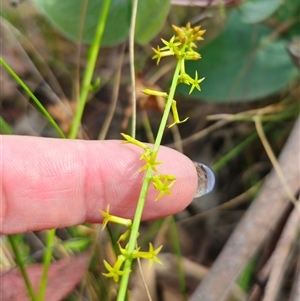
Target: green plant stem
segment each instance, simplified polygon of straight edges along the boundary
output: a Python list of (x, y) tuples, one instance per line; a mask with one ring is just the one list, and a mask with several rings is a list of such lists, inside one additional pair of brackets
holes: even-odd
[[(220, 160), (213, 164), (212, 168), (214, 172), (218, 171), (220, 169), (228, 163), (228, 161), (231, 161), (231, 159), (235, 158), (238, 154), (250, 144), (258, 138), (258, 134), (259, 133), (255, 132), (253, 133), (234, 148), (222, 157)], [(268, 131), (274, 124), (274, 122), (271, 122), (265, 126), (263, 130)]]
[[(127, 250), (128, 254), (132, 254), (135, 248), (136, 243), (138, 236), (138, 232), (148, 189), (151, 179), (152, 169), (148, 168), (145, 175), (138, 202), (134, 218), (131, 232), (130, 236)], [(156, 138), (155, 143), (153, 148), (153, 152), (158, 151), (159, 147), (161, 143), (164, 131), (165, 130), (172, 103), (174, 97), (179, 75), (181, 65), (183, 60), (179, 60), (175, 69), (171, 86), (167, 101), (163, 115)], [(117, 301), (121, 301), (125, 300), (129, 280), (130, 272), (122, 276), (118, 293)], [(131, 270), (132, 263), (133, 259), (129, 255), (124, 264), (124, 271)]]
[(178, 81), (180, 69), (182, 64), (182, 59), (177, 62), (177, 64), (176, 69), (175, 69), (171, 86), (167, 101), (162, 119), (160, 125), (155, 141), (153, 149), (154, 152), (158, 150), (161, 143), (163, 134), (166, 126), (170, 111), (174, 97)]
[(132, 122), (131, 135), (134, 139), (135, 138), (136, 134), (136, 85), (134, 61), (134, 47), (135, 29), (136, 19), (138, 4), (138, 0), (133, 0), (132, 3), (132, 8), (131, 23), (130, 27), (129, 46), (130, 66), (130, 73), (132, 85)]
[(48, 272), (51, 262), (52, 254), (53, 250), (52, 246), (54, 245), (55, 231), (55, 229), (51, 229), (53, 230), (49, 230), (47, 234), (46, 245), (46, 250), (44, 255), (43, 264), (43, 273), (41, 279), (39, 291), (38, 298), (39, 301), (43, 301), (44, 299), (45, 294), (46, 290)]
[(254, 277), (255, 277), (255, 272), (258, 262), (257, 263), (258, 259), (256, 255), (255, 257), (250, 259), (246, 266), (242, 271), (237, 282), (240, 287), (246, 292), (250, 289), (250, 286)]
[(4, 119), (0, 116), (0, 134), (8, 134), (12, 135), (13, 134), (13, 130), (11, 128)]
[(183, 297), (183, 300), (186, 301), (187, 299), (187, 289), (186, 284), (184, 271), (182, 263), (182, 256), (179, 241), (179, 239), (174, 216), (169, 216), (171, 223), (170, 223), (172, 242), (173, 248), (177, 258), (178, 268), (178, 273), (180, 290)]
[(157, 234), (158, 230), (162, 228), (164, 223), (166, 222), (166, 218), (162, 218), (155, 220), (155, 221), (147, 231), (147, 232), (143, 234), (143, 235), (140, 239), (140, 243), (138, 244), (142, 247), (147, 244), (148, 246), (148, 242), (152, 240)]
[(29, 97), (33, 100), (37, 107), (40, 111), (50, 123), (57, 132), (61, 138), (65, 138), (64, 134), (51, 116), (40, 102), (25, 83), (22, 80), (10, 67), (3, 59), (4, 58), (0, 57), (0, 63), (8, 72), (14, 79), (23, 89)]
[(79, 98), (78, 106), (74, 115), (74, 116), (69, 135), (70, 140), (76, 138), (81, 121), (83, 113), (87, 100), (88, 94), (91, 88), (91, 84), (97, 59), (106, 22), (111, 1), (112, 0), (105, 0), (104, 5), (101, 11), (98, 22), (96, 30), (94, 39), (90, 47), (89, 51), (89, 55), (86, 68), (85, 70)]
[(119, 252), (117, 246), (118, 245), (116, 240), (111, 229), (109, 225), (106, 226), (106, 227), (111, 243), (113, 248), (114, 254), (116, 257), (117, 258)]
[(35, 294), (28, 275), (23, 261), (20, 253), (14, 236), (10, 235), (8, 235), (8, 239), (13, 250), (14, 254), (16, 258), (16, 261), (19, 267), (23, 278), (25, 282), (26, 287), (29, 295), (32, 301), (38, 301)]

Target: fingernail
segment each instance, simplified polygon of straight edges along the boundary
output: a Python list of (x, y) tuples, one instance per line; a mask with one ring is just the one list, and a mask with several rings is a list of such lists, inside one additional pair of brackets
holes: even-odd
[(198, 177), (198, 186), (194, 198), (197, 198), (209, 193), (213, 190), (215, 183), (215, 176), (212, 170), (204, 164), (193, 161), (195, 165)]

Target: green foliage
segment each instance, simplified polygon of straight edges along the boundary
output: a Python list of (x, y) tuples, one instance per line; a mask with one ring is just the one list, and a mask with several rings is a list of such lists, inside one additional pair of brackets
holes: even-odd
[(135, 32), (135, 41), (140, 44), (145, 44), (151, 41), (159, 32), (163, 27), (165, 25), (166, 19), (168, 15), (170, 7), (170, 0), (163, 0), (165, 1), (157, 0), (148, 0), (146, 1), (139, 1), (138, 8), (136, 23)]
[[(197, 69), (200, 74), (205, 74), (206, 80), (203, 82), (201, 94), (196, 90), (192, 97), (198, 99), (200, 98), (214, 102), (228, 102), (251, 101), (256, 100), (277, 92), (284, 88), (296, 78), (298, 74), (297, 70), (294, 66), (286, 50), (286, 42), (282, 39), (271, 39), (272, 29), (259, 24), (253, 25), (244, 24), (240, 22), (237, 12), (233, 11), (230, 15), (226, 29), (222, 32), (223, 33), (203, 49), (201, 49), (201, 54), (204, 60), (187, 63), (187, 73), (194, 73)], [(188, 96), (188, 88), (179, 86), (179, 91)]]
[(274, 17), (279, 23), (283, 24), (289, 24), (290, 26), (287, 31), (284, 32), (284, 35), (289, 38), (291, 38), (294, 36), (299, 36), (300, 20), (299, 15), (300, 17), (300, 1), (298, 0), (285, 0), (283, 5), (278, 9), (274, 15)]
[[(85, 2), (87, 2), (86, 13), (82, 36), (83, 43), (91, 43), (95, 35), (95, 30), (104, 1), (92, 0), (87, 1), (75, 0), (32, 0), (41, 11), (51, 22), (57, 28), (68, 37), (74, 40), (79, 40), (81, 36), (81, 25), (84, 18), (84, 8)], [(136, 33), (135, 38), (137, 43), (145, 44), (151, 40), (160, 31), (164, 24), (170, 8), (170, 0), (148, 0), (139, 2), (136, 23)], [(119, 44), (128, 38), (131, 18), (131, 1), (117, 0), (112, 0), (102, 41), (102, 46), (111, 46)]]
[(255, 23), (260, 22), (266, 19), (276, 11), (282, 3), (282, 0), (247, 0), (249, 1), (242, 2), (238, 7), (238, 11), (240, 16), (240, 20), (244, 23)]
[(252, 258), (248, 263), (246, 267), (245, 267), (240, 275), (238, 282), (239, 286), (244, 290), (246, 291), (249, 290), (251, 283), (253, 280), (255, 274), (255, 270), (257, 263), (257, 258)]
[[(152, 48), (154, 52), (152, 59), (156, 59), (158, 65), (162, 57), (170, 56), (174, 56), (177, 61), (169, 93), (147, 89), (142, 92), (148, 95), (166, 97), (166, 102), (163, 114), (153, 148), (152, 149), (140, 141), (126, 134), (122, 134), (127, 143), (131, 143), (144, 150), (140, 159), (144, 160), (147, 164), (139, 170), (141, 171), (146, 170), (133, 221), (127, 246), (121, 252), (126, 259), (119, 255), (115, 266), (111, 266), (105, 261), (105, 265), (109, 273), (104, 275), (108, 277), (113, 277), (115, 281), (119, 280), (119, 276), (122, 276), (119, 288), (117, 300), (121, 301), (125, 300), (129, 279), (129, 275), (128, 271), (131, 271), (132, 263), (133, 259), (137, 257), (147, 258), (153, 261), (160, 262), (156, 256), (159, 252), (161, 248), (154, 250), (151, 243), (148, 252), (139, 252), (139, 248), (136, 250), (137, 241), (141, 219), (149, 186), (152, 180), (154, 187), (160, 192), (155, 201), (159, 200), (164, 194), (168, 195), (172, 194), (170, 190), (176, 178), (172, 175), (157, 174), (156, 165), (161, 164), (156, 159), (171, 109), (172, 111), (174, 120), (174, 124), (169, 125), (169, 127), (183, 122), (187, 119), (180, 121), (174, 97), (177, 86), (180, 82), (187, 85), (200, 90), (199, 83), (204, 79), (198, 79), (197, 72), (195, 79), (191, 78), (185, 70), (185, 62), (189, 60), (198, 60), (202, 56), (193, 50), (196, 46), (195, 42), (203, 40), (202, 36), (206, 30), (200, 30), (200, 26), (192, 27), (189, 22), (185, 27), (178, 27), (173, 25), (173, 29), (176, 34), (167, 41), (162, 39), (163, 47)], [(123, 271), (120, 272), (121, 266)], [(106, 213), (107, 217), (110, 214)]]
[(66, 248), (67, 248), (73, 251), (85, 251), (90, 244), (91, 244), (91, 240), (90, 237), (79, 237), (72, 240), (64, 241), (60, 244), (62, 245)]
[(11, 134), (9, 135), (13, 134), (13, 130), (11, 128), (4, 119), (0, 116), (0, 134)]
[(30, 297), (32, 301), (38, 301), (35, 295), (35, 293), (30, 281), (24, 262), (23, 257), (23, 255), (20, 250), (17, 243), (19, 236), (8, 235), (8, 241), (9, 241), (12, 248), (13, 252), (15, 256), (16, 263), (17, 263), (19, 267), (23, 278), (25, 283), (26, 288)]
[[(5, 61), (1, 56), (0, 58), (0, 65), (2, 65), (11, 76), (22, 88), (31, 99), (32, 99), (36, 106), (39, 110), (49, 122), (57, 132), (58, 134), (61, 138), (65, 138), (65, 135), (55, 121), (48, 112), (45, 108), (32, 92), (28, 86), (25, 83), (14, 71)], [(5, 126), (4, 119), (0, 124), (4, 130), (9, 131), (9, 127)]]
[[(193, 91), (197, 99), (204, 99), (217, 102), (234, 102), (256, 100), (281, 90), (294, 80), (298, 73), (292, 64), (286, 51), (286, 42), (283, 38), (269, 39), (275, 30), (262, 25), (248, 25), (265, 19), (272, 15), (282, 23), (299, 16), (299, 0), (288, 0), (275, 12), (282, 2), (278, 0), (249, 0), (242, 3), (230, 16), (227, 27), (223, 33), (201, 51), (204, 61), (190, 61), (184, 69), (185, 64), (180, 65), (176, 70), (177, 77), (169, 93), (156, 91), (147, 89), (142, 92), (149, 95), (162, 97), (167, 100), (172, 93), (169, 109), (173, 112), (174, 123), (170, 125), (178, 124), (188, 119), (180, 120), (173, 97), (178, 84), (183, 83), (187, 85), (179, 85), (179, 89), (188, 96)], [(89, 43), (93, 41), (101, 10), (105, 1), (91, 0), (87, 1), (69, 0), (64, 1), (52, 0), (32, 0), (50, 21), (67, 36), (74, 40), (79, 40), (81, 30), (80, 26), (84, 2), (88, 3), (85, 24), (82, 37), (84, 42)], [(158, 32), (162, 27), (169, 11), (170, 1), (149, 0), (140, 1), (136, 23), (136, 34), (135, 41), (141, 44), (148, 43)], [(101, 46), (110, 46), (115, 45), (127, 39), (129, 33), (131, 10), (131, 1), (117, 0), (112, 0)], [(126, 279), (130, 270), (129, 265), (122, 269), (127, 257), (149, 259), (149, 263), (160, 262), (156, 256), (162, 247), (155, 249), (149, 243), (149, 251), (145, 252), (135, 248), (138, 232), (137, 228), (130, 248), (126, 247), (120, 249), (121, 254), (114, 265), (104, 262), (108, 272), (103, 274), (117, 281), (121, 275)], [(15, 249), (16, 261), (20, 266), (28, 290), (32, 300), (36, 299), (27, 274), (24, 263), (29, 254), (21, 236), (10, 236), (11, 244)], [(175, 55), (179, 61), (201, 57), (197, 52), (184, 58), (181, 51), (176, 48), (181, 44), (171, 39), (168, 41), (162, 40), (164, 45), (160, 48), (155, 49), (155, 57), (158, 61), (165, 56)], [(171, 175), (154, 175), (148, 174), (149, 181), (148, 185), (152, 183), (159, 192), (157, 201), (163, 194), (170, 195), (174, 179)], [(257, 139), (257, 133), (255, 132), (229, 152), (213, 165), (215, 171), (221, 168)], [(155, 171), (155, 166), (159, 164), (156, 160), (157, 150), (153, 152), (148, 146), (127, 135), (123, 135), (127, 141), (140, 147), (146, 152), (142, 158), (146, 162), (145, 169), (150, 168)], [(91, 241), (91, 237), (81, 237), (76, 228), (68, 229), (76, 239), (60, 243), (67, 250), (85, 250)], [(53, 231), (49, 233), (52, 238), (47, 244), (44, 265), (43, 288), (40, 292), (39, 299), (43, 299), (47, 281), (47, 272), (50, 264), (54, 235)], [(172, 234), (175, 252), (179, 260), (180, 287), (183, 295), (185, 291), (184, 275), (180, 262), (181, 256), (174, 222), (172, 218), (173, 227)], [(127, 240), (131, 231), (132, 221), (111, 216), (108, 209), (104, 214), (105, 219), (103, 225), (108, 221), (113, 222), (117, 219), (119, 223), (127, 225), (129, 229), (119, 237), (119, 243)], [(100, 86), (100, 82), (91, 85), (93, 72), (100, 46), (100, 42), (93, 47), (95, 51), (95, 60), (91, 65), (90, 78), (87, 82), (82, 111), (89, 91)], [(254, 263), (250, 262), (242, 274), (239, 283), (244, 289), (248, 288), (253, 276)], [(299, 32), (299, 21), (295, 21), (284, 37), (290, 37)], [(0, 133), (12, 134), (12, 130), (6, 122), (0, 117)], [(12, 76), (28, 94), (39, 106), (39, 102), (26, 89), (26, 84), (19, 81), (17, 75), (11, 72)], [(58, 130), (50, 117), (39, 107), (54, 128)], [(154, 225), (159, 229), (163, 220)], [(148, 241), (144, 233), (140, 240)], [(78, 119), (77, 125), (81, 124), (81, 113)], [(109, 297), (98, 297), (106, 301)], [(269, 124), (265, 130), (272, 129)], [(91, 62), (90, 55), (87, 62)], [(5, 63), (1, 57), (1, 64)], [(193, 79), (188, 73), (195, 76)], [(202, 77), (207, 76), (204, 82)], [(76, 136), (77, 128), (73, 134)], [(104, 284), (99, 283), (99, 287)]]

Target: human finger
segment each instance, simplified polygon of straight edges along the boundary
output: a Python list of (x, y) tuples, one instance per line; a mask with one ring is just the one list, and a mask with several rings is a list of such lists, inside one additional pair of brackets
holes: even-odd
[[(139, 172), (139, 168), (143, 165), (143, 161), (139, 160), (142, 150), (135, 145), (125, 144), (118, 140), (95, 141), (73, 140), (18, 136), (1, 136), (1, 165), (2, 177), (0, 218), (1, 222), (1, 233), (8, 234), (71, 226), (86, 222), (100, 223), (104, 219), (99, 213), (99, 209), (105, 211), (109, 203), (111, 214), (128, 218), (132, 218), (134, 214), (145, 172)], [(193, 162), (181, 153), (166, 147), (160, 147), (157, 160), (164, 162), (157, 167), (160, 173), (174, 175), (177, 179), (172, 187), (170, 196), (163, 196), (159, 201), (155, 202), (158, 192), (150, 185), (147, 197), (143, 216), (144, 220), (157, 218), (173, 214), (182, 210), (191, 202), (196, 191), (198, 178)]]

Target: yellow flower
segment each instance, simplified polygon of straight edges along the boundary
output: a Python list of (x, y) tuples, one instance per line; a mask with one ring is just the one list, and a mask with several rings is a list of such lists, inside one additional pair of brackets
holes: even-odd
[(136, 253), (136, 257), (147, 259), (149, 260), (149, 268), (151, 268), (153, 264), (153, 262), (157, 262), (159, 264), (163, 264), (161, 260), (157, 257), (158, 253), (159, 253), (163, 246), (162, 245), (155, 250), (154, 249), (152, 243), (149, 243), (149, 251), (147, 252), (138, 252)]
[(121, 224), (124, 225), (129, 228), (132, 224), (132, 220), (119, 217), (112, 215), (109, 212), (109, 205), (108, 203), (106, 211), (99, 210), (102, 215), (103, 215), (104, 219), (102, 225), (102, 229), (104, 229), (109, 221), (110, 222)]
[(106, 269), (109, 272), (107, 273), (102, 273), (104, 276), (110, 278), (110, 277), (114, 279), (115, 283), (119, 281), (119, 277), (131, 272), (131, 270), (128, 270), (124, 271), (120, 270), (126, 258), (125, 256), (121, 255), (119, 255), (117, 261), (113, 267), (105, 260), (103, 261)]
[(146, 169), (150, 168), (154, 171), (157, 172), (157, 170), (155, 166), (162, 164), (162, 162), (156, 161), (156, 158), (158, 153), (156, 150), (155, 152), (151, 151), (146, 151), (146, 152), (142, 154), (140, 160), (144, 160), (146, 163), (145, 165), (140, 168), (140, 171), (146, 170)]
[(204, 77), (200, 79), (198, 79), (198, 74), (196, 70), (195, 75), (195, 79), (192, 79), (190, 82), (192, 85), (190, 89), (189, 94), (191, 94), (194, 89), (195, 88), (200, 91), (201, 91), (200, 85), (199, 84), (205, 79)]
[(170, 175), (154, 175), (152, 178), (153, 184), (156, 190), (157, 190), (160, 192), (158, 196), (155, 200), (156, 201), (160, 199), (164, 195), (171, 195), (171, 191), (170, 190), (174, 183), (176, 179), (174, 176)]

